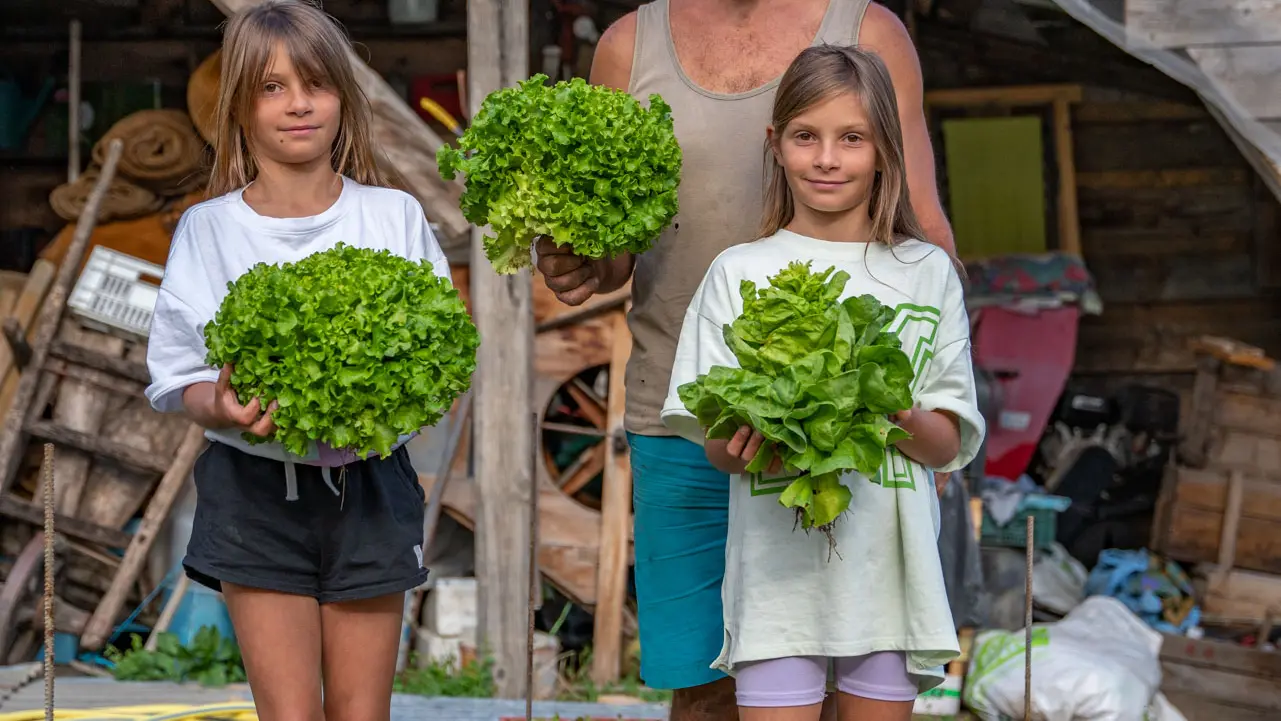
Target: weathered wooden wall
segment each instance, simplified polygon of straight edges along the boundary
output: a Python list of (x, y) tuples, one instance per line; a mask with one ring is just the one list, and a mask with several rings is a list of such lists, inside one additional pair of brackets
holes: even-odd
[(917, 35), (927, 88), (1072, 82), (1084, 86), (1083, 102), (1073, 107), (1074, 154), (1083, 253), (1105, 304), (1104, 314), (1082, 321), (1076, 361), (1077, 375), (1100, 380), (1136, 379), (1180, 389), (1188, 388), (1195, 361), (1185, 341), (1203, 332), (1227, 335), (1281, 354), (1281, 211), (1275, 198), (1265, 190), (1229, 137), (1188, 89), (1120, 51), (1082, 26), (1048, 32), (1049, 45), (1035, 46), (925, 23)]
[[(83, 23), (82, 76), (84, 84), (157, 82), (164, 107), (185, 108), (187, 79), (198, 64), (218, 47), (223, 16), (209, 0), (143, 0), (118, 7), (76, 0), (53, 2), (14, 0), (0, 4), (0, 66), (22, 83), (25, 92), (31, 96), (44, 77), (56, 77), (57, 90), (65, 90), (67, 79), (67, 21), (78, 16)], [(385, 3), (365, 0), (325, 0), (324, 9), (344, 24), (360, 53), (381, 74), (397, 73), (408, 81), (417, 75), (453, 73), (466, 67), (464, 0), (442, 0), (439, 23), (424, 27), (397, 28), (390, 25)], [(66, 178), (66, 129), (48, 121), (49, 112), (32, 129), (25, 149), (0, 151), (0, 230), (38, 226), (51, 235), (65, 224), (49, 208), (48, 193)], [(48, 104), (65, 114), (66, 98)]]

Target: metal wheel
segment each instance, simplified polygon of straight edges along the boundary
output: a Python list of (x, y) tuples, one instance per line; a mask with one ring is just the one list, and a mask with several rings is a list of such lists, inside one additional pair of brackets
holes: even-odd
[(44, 532), (37, 532), (20, 553), (0, 590), (0, 662), (14, 663), (13, 655), (25, 655), (31, 652), (29, 647), (38, 613), (43, 607)]

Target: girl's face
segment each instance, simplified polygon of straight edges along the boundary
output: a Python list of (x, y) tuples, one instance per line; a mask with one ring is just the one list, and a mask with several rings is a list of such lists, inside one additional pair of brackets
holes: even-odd
[(860, 207), (865, 210), (870, 199), (878, 163), (871, 125), (862, 103), (856, 95), (846, 92), (831, 97), (799, 114), (778, 133), (771, 127), (768, 132), (777, 159), (783, 170), (799, 216), (807, 209), (823, 215), (847, 213)]
[(310, 164), (322, 160), (327, 164), (341, 121), (341, 105), (337, 91), (324, 83), (304, 80), (282, 45), (278, 45), (273, 52), (268, 74), (257, 92), (254, 116), (249, 128), (250, 144), (256, 154), (281, 164), (290, 165)]

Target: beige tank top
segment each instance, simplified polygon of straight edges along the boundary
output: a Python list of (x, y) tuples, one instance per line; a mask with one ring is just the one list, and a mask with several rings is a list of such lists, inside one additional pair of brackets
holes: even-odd
[[(669, 27), (668, 0), (656, 0), (639, 8), (635, 49), (629, 92), (643, 102), (653, 93), (661, 95), (672, 108), (675, 132), (683, 152), (682, 175), (678, 196), (679, 212), (667, 230), (656, 240), (653, 248), (637, 258), (632, 285), (632, 309), (628, 319), (634, 342), (626, 374), (626, 429), (641, 435), (671, 435), (658, 418), (667, 393), (679, 333), (688, 303), (715, 256), (732, 245), (754, 240), (762, 211), (764, 139), (779, 78), (753, 91), (734, 94), (713, 93), (697, 86), (679, 66)], [(830, 0), (813, 44), (855, 45), (868, 0)]]

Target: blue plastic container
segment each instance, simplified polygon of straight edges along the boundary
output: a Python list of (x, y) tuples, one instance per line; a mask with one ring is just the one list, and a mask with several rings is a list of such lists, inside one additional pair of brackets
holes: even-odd
[[(182, 645), (190, 645), (202, 626), (214, 626), (222, 637), (235, 640), (231, 619), (221, 595), (206, 587), (193, 583), (188, 586), (185, 594), (174, 615), (168, 631), (174, 634)], [(164, 594), (166, 599), (173, 593), (171, 589)]]

